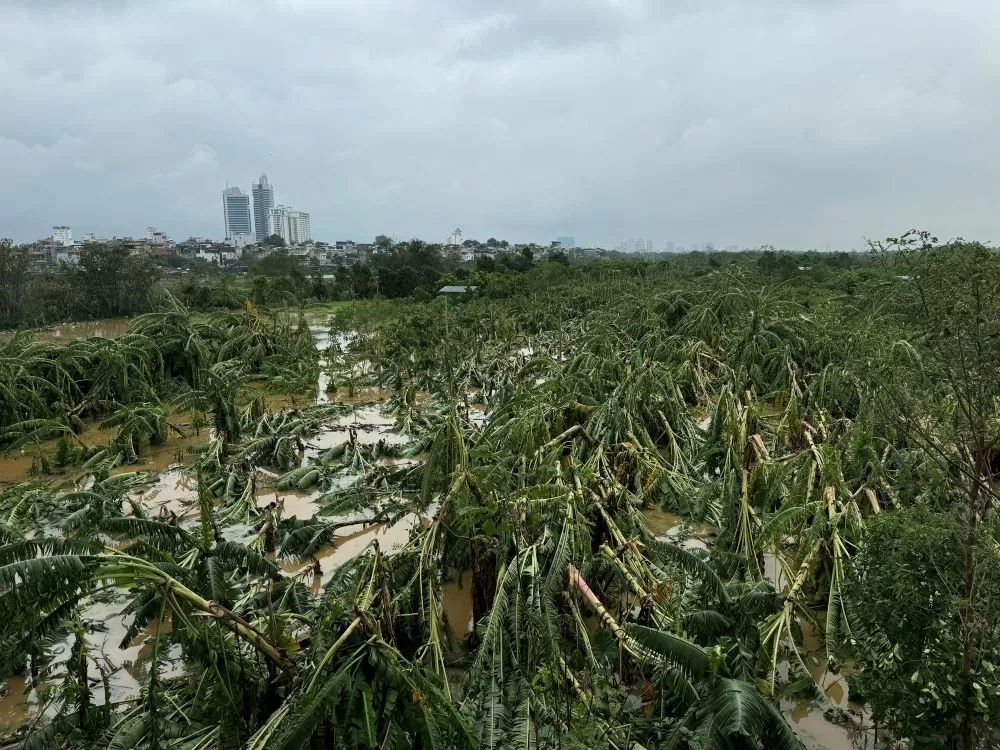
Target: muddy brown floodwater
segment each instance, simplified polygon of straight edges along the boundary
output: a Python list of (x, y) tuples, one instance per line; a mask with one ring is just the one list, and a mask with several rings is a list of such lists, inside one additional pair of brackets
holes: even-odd
[[(181, 437), (172, 430), (168, 430), (167, 441), (161, 445), (151, 447), (138, 463), (116, 467), (111, 473), (139, 471), (152, 472), (163, 471), (183, 458), (188, 450), (208, 442), (211, 436), (209, 429), (201, 429), (199, 435), (190, 425), (190, 415), (173, 413), (167, 415), (167, 421), (181, 429), (187, 436)], [(41, 455), (52, 456), (58, 447), (59, 437), (48, 440), (0, 455), (0, 486), (27, 481), (32, 478), (31, 471), (35, 458)], [(89, 447), (108, 445), (117, 434), (117, 428), (103, 428), (98, 424), (93, 424), (73, 439), (76, 446), (85, 445)], [(72, 478), (79, 473), (78, 467), (71, 467), (40, 477), (39, 481), (49, 484), (56, 484)]]
[[(46, 328), (28, 331), (35, 340), (61, 344), (74, 340), (95, 337), (115, 338), (127, 332), (131, 323), (129, 319), (103, 319), (91, 321), (60, 324)], [(16, 332), (6, 331), (0, 334), (0, 340), (7, 340), (14, 336)]]
[[(151, 653), (154, 637), (157, 633), (168, 634), (171, 628), (169, 619), (148, 625), (126, 648), (120, 647), (131, 620), (120, 615), (125, 602), (113, 603), (92, 603), (83, 610), (82, 618), (90, 622), (91, 630), (87, 634), (91, 659), (88, 669), (92, 678), (101, 678), (97, 664), (107, 673), (110, 698), (116, 703), (138, 696), (140, 692), (140, 681)], [(38, 716), (44, 707), (46, 715), (50, 713), (46, 706), (46, 694), (61, 678), (59, 666), (68, 660), (76, 637), (71, 635), (54, 649), (50, 669), (54, 666), (57, 679), (50, 683), (42, 681), (33, 685), (25, 675), (12, 676), (6, 680), (7, 692), (0, 700), (0, 730), (17, 727), (26, 720)], [(179, 648), (175, 646), (169, 652), (159, 674), (165, 679), (183, 674), (184, 665), (180, 658)], [(95, 705), (103, 705), (105, 700), (104, 687), (100, 685), (93, 689), (92, 700)]]

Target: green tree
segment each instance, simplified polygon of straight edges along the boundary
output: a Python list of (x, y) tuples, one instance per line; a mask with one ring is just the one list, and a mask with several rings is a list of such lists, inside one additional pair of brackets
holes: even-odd
[(972, 691), (967, 696), (964, 687), (963, 649), (965, 608), (964, 584), (966, 524), (953, 514), (916, 507), (879, 515), (869, 520), (866, 542), (855, 556), (846, 585), (847, 600), (853, 602), (851, 619), (855, 643), (852, 654), (861, 670), (852, 681), (871, 708), (874, 719), (896, 737), (909, 737), (919, 748), (952, 749), (965, 734), (964, 726), (970, 713), (977, 730), (975, 747), (994, 747), (1000, 739), (1000, 685), (1000, 560), (994, 544), (974, 550), (977, 573), (976, 655), (971, 669)]
[(17, 328), (27, 319), (30, 306), (28, 296), (30, 273), (32, 262), (30, 248), (25, 245), (16, 246), (8, 239), (0, 239), (0, 329)]
[(311, 265), (310, 270), (311, 294), (316, 299), (322, 301), (328, 298), (328, 289), (321, 269), (318, 262), (314, 260)]
[(393, 298), (408, 297), (420, 288), (430, 292), (440, 279), (444, 271), (443, 257), (439, 246), (429, 244), (419, 240), (413, 240), (403, 243), (397, 243), (388, 250), (373, 257), (372, 264), (378, 275), (378, 287), (381, 294)]
[(366, 263), (356, 263), (349, 267), (349, 286), (352, 296), (359, 299), (364, 299), (372, 297), (376, 294), (378, 287), (378, 276), (372, 266)]
[(567, 266), (569, 265), (569, 259), (566, 253), (562, 249), (558, 249), (549, 253), (548, 258), (549, 261)]
[(993, 480), (998, 446), (996, 426), (1000, 421), (1000, 308), (1000, 258), (986, 246), (959, 240), (942, 246), (927, 232), (913, 231), (871, 246), (886, 267), (903, 267), (909, 272), (878, 293), (894, 295), (900, 320), (910, 334), (908, 342), (887, 342), (891, 356), (880, 359), (881, 366), (870, 371), (872, 390), (941, 472), (946, 482), (938, 501), (961, 521), (962, 573), (950, 582), (953, 594), (961, 600), (960, 627), (951, 645), (957, 652), (961, 749), (971, 750), (992, 733), (991, 716), (980, 711), (980, 675), (989, 638), (984, 638), (992, 607), (980, 582), (987, 573), (979, 558), (983, 544), (997, 544), (983, 525), (988, 510), (1000, 502)]
[(282, 248), (286, 247), (286, 242), (280, 235), (276, 234), (271, 234), (265, 239), (264, 244), (271, 247), (277, 247)]
[(161, 269), (150, 256), (140, 253), (135, 255), (124, 245), (117, 243), (86, 243), (81, 253), (75, 274), (85, 299), (89, 302), (91, 314), (96, 317), (109, 317), (133, 315), (152, 309), (152, 292), (161, 275)]
[(280, 253), (273, 253), (252, 262), (248, 269), (249, 275), (260, 276), (284, 276), (303, 275), (300, 265), (293, 257)]

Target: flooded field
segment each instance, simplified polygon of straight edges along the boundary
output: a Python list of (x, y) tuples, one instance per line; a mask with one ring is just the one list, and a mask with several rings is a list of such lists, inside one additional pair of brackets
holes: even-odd
[[(342, 386), (328, 391), (330, 379), (323, 356), (317, 389), (308, 398), (280, 395), (265, 398), (268, 408), (274, 410), (312, 403), (343, 403), (350, 408), (328, 422), (311, 441), (303, 454), (303, 462), (350, 440), (364, 446), (408, 444), (412, 439), (394, 431), (395, 418), (384, 413), (379, 405), (388, 395), (379, 388)], [(211, 429), (192, 427), (190, 414), (176, 413), (167, 416), (186, 436), (170, 431), (166, 442), (149, 450), (137, 465), (118, 466), (113, 472), (148, 472), (149, 480), (133, 495), (152, 515), (177, 518), (182, 524), (196, 511), (198, 480), (190, 470), (191, 452), (212, 439)], [(88, 638), (88, 649), (93, 660), (107, 665), (111, 700), (118, 703), (138, 696), (140, 684), (136, 676), (147, 654), (154, 628), (150, 626), (126, 648), (119, 647), (129, 623), (121, 614), (121, 603), (110, 602), (89, 607), (83, 618), (97, 623), (98, 630)], [(422, 522), (418, 516), (410, 514), (391, 524), (344, 523), (331, 542), (308, 560), (280, 563), (285, 573), (303, 577), (317, 593), (330, 572), (374, 545), (389, 554), (407, 543), (413, 525)], [(57, 656), (47, 666), (53, 678), (33, 683), (28, 674), (11, 676), (0, 691), (0, 730), (16, 726), (45, 710), (46, 692), (72, 651), (74, 640), (72, 635), (56, 647)], [(58, 437), (0, 456), (0, 487), (34, 479), (53, 486), (73, 485), (80, 470), (73, 467), (36, 477), (39, 456), (52, 454), (58, 447)], [(315, 517), (321, 492), (276, 491), (266, 472), (258, 487), (257, 504), (260, 508), (274, 501), (283, 517), (304, 520)], [(38, 339), (59, 342), (94, 336), (116, 337), (127, 331), (129, 321), (113, 320), (60, 326), (34, 334)], [(471, 596), (467, 585), (463, 590), (454, 582), (447, 585), (444, 606), (460, 635), (466, 633), (471, 615)], [(322, 357), (332, 344), (339, 348), (347, 344), (348, 336), (331, 340), (324, 316), (310, 320), (310, 330)], [(83, 447), (106, 445), (114, 438), (117, 428), (93, 425), (72, 439)], [(243, 541), (253, 530), (237, 524), (226, 528), (226, 537)], [(101, 705), (105, 696), (95, 694), (95, 705)], [(169, 622), (162, 624), (163, 632), (169, 632)]]
[[(382, 466), (410, 465), (415, 460), (395, 457), (392, 450), (410, 444), (413, 438), (395, 431), (397, 419), (383, 410), (389, 393), (379, 388), (332, 382), (326, 363), (345, 349), (350, 337), (331, 339), (324, 317), (309, 320), (310, 330), (322, 357), (319, 381), (311, 396), (267, 395), (265, 402), (270, 410), (295, 408), (306, 403), (346, 405), (345, 412), (328, 420), (308, 442), (300, 457), (303, 463), (348, 442), (362, 446), (384, 446), (388, 455), (378, 460)], [(213, 438), (210, 429), (194, 430), (190, 413), (169, 415), (186, 436), (171, 432), (166, 443), (149, 451), (138, 466), (119, 466), (115, 471), (146, 471), (151, 476), (133, 497), (153, 515), (189, 523), (198, 499), (198, 481), (190, 470), (192, 452)], [(862, 707), (848, 703), (845, 675), (828, 671), (817, 634), (802, 622), (802, 648), (811, 674), (824, 692), (828, 701), (785, 701), (782, 709), (807, 747), (843, 750), (865, 747), (866, 737), (853, 729), (828, 720), (825, 714), (831, 708), (863, 717)], [(427, 522), (412, 512), (392, 523), (360, 523), (357, 516), (345, 516), (331, 541), (306, 559), (278, 560), (284, 574), (297, 577), (318, 593), (334, 569), (376, 545), (385, 554), (404, 548), (415, 525)], [(139, 696), (139, 676), (157, 628), (150, 626), (124, 648), (121, 643), (129, 622), (121, 614), (121, 601), (91, 605), (84, 617), (100, 624), (87, 640), (91, 656), (108, 667), (111, 701), (122, 702)], [(0, 729), (12, 727), (45, 710), (45, 694), (52, 680), (33, 682), (27, 674), (10, 677), (0, 698)], [(314, 519), (320, 510), (322, 491), (277, 490), (274, 472), (261, 471), (254, 502), (258, 508), (273, 504), (281, 518)], [(687, 524), (680, 515), (647, 508), (644, 519), (655, 534), (691, 550), (709, 551), (715, 541), (715, 529), (706, 524)], [(471, 573), (456, 571), (444, 585), (442, 607), (457, 637), (464, 638), (472, 628)], [(54, 439), (0, 457), (0, 486), (31, 479), (39, 454), (55, 451), (59, 440)], [(57, 342), (90, 336), (119, 336), (127, 330), (127, 321), (114, 320), (61, 326), (35, 334), (40, 339)], [(95, 425), (77, 436), (76, 442), (88, 446), (107, 444), (114, 436), (114, 430)], [(781, 592), (787, 580), (772, 556), (764, 556), (764, 574)], [(246, 542), (257, 533), (251, 526), (235, 524), (224, 529), (226, 538)], [(50, 671), (56, 676), (74, 646), (72, 635), (60, 644)], [(74, 470), (69, 469), (39, 478), (52, 485), (74, 482)], [(490, 419), (484, 411), (469, 407), (466, 418), (480, 427)], [(174, 652), (171, 670), (163, 676), (182, 673), (183, 665)], [(700, 431), (708, 430), (710, 419), (706, 412), (696, 415)], [(169, 632), (170, 622), (160, 623), (160, 632)], [(518, 356), (531, 356), (531, 348), (523, 348)], [(597, 619), (587, 619), (596, 628)]]

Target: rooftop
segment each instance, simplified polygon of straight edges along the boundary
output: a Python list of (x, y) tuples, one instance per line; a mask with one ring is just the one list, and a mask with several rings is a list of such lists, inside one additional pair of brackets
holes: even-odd
[(450, 285), (442, 287), (439, 291), (440, 294), (460, 294), (475, 290), (479, 287), (474, 286), (458, 285)]

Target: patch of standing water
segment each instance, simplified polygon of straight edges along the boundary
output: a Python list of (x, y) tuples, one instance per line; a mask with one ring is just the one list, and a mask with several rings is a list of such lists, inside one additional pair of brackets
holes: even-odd
[(709, 524), (699, 524), (692, 526), (686, 523), (680, 515), (667, 511), (655, 509), (644, 509), (643, 514), (650, 529), (656, 537), (662, 540), (678, 543), (685, 549), (701, 549), (708, 550), (715, 531)]
[[(801, 621), (803, 659), (815, 683), (823, 692), (829, 703), (818, 707), (807, 701), (787, 701), (783, 708), (807, 748), (830, 748), (834, 750), (864, 748), (870, 739), (858, 729), (867, 716), (864, 707), (848, 700), (849, 691), (846, 678), (855, 671), (850, 664), (843, 665), (838, 672), (830, 671), (821, 639), (821, 635), (806, 619)], [(857, 723), (844, 725), (833, 723), (825, 718), (824, 710), (833, 707), (856, 719)]]
[(285, 561), (280, 565), (286, 573), (296, 575), (301, 574), (309, 577), (315, 582), (316, 575), (315, 568), (318, 562), (320, 583), (324, 582), (329, 573), (353, 559), (377, 542), (383, 552), (390, 553), (401, 549), (409, 542), (411, 529), (422, 520), (419, 515), (411, 513), (404, 516), (393, 524), (354, 525), (342, 527), (334, 538), (333, 543), (324, 548), (312, 557), (297, 561)]
[(442, 607), (450, 625), (458, 638), (465, 638), (474, 628), (473, 616), (472, 587), (472, 573), (470, 569), (460, 575), (456, 574), (454, 579), (445, 582), (442, 588)]
[[(119, 614), (125, 603), (106, 603), (94, 602), (81, 611), (81, 619), (90, 623), (92, 631), (87, 633), (88, 647), (88, 673), (91, 680), (91, 700), (94, 705), (103, 705), (108, 696), (114, 704), (140, 696), (140, 681), (151, 653), (153, 639), (157, 632), (168, 634), (171, 628), (169, 620), (149, 624), (123, 649), (121, 645), (131, 621)], [(14, 728), (42, 713), (52, 715), (46, 704), (46, 693), (64, 679), (65, 664), (70, 657), (77, 636), (70, 634), (54, 648), (45, 669), (48, 678), (34, 682), (26, 672), (6, 679), (7, 692), (0, 698), (0, 730)], [(169, 647), (160, 676), (165, 679), (182, 675), (184, 667), (178, 643)], [(99, 666), (108, 674), (108, 695), (106, 696)]]
[(374, 445), (382, 441), (388, 445), (402, 445), (410, 442), (410, 438), (395, 432), (391, 429), (397, 423), (395, 418), (382, 412), (378, 405), (368, 405), (357, 408), (333, 421), (311, 440), (310, 445), (319, 453), (349, 441), (353, 429), (358, 443), (365, 445)]
[(179, 464), (168, 468), (157, 477), (156, 481), (147, 489), (140, 494), (140, 502), (149, 510), (157, 513), (183, 515), (197, 498), (197, 479), (185, 472)]
[[(36, 340), (60, 344), (64, 344), (70, 341), (95, 337), (115, 338), (127, 333), (132, 321), (128, 319), (102, 319), (90, 321), (60, 324), (51, 327), (27, 332)], [(5, 332), (0, 335), (0, 340), (5, 340), (13, 337), (16, 332)]]
[[(839, 709), (850, 715), (865, 718), (863, 706), (847, 702), (846, 676), (851, 672), (849, 665), (837, 672), (829, 671), (826, 653), (822, 651), (819, 634), (806, 621), (800, 621), (803, 637), (802, 649), (804, 660), (816, 684), (822, 689), (829, 700), (829, 704), (819, 705), (804, 701), (783, 701), (781, 709), (808, 750), (857, 750), (866, 746), (867, 737), (854, 726), (845, 726), (828, 720), (824, 714), (829, 707)], [(714, 530), (707, 523), (689, 527), (680, 515), (656, 509), (644, 509), (643, 514), (651, 531), (660, 539), (677, 542), (687, 549), (709, 549), (714, 540)], [(780, 592), (787, 587), (786, 575), (776, 558), (767, 553), (764, 557), (763, 576)]]

